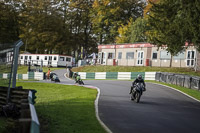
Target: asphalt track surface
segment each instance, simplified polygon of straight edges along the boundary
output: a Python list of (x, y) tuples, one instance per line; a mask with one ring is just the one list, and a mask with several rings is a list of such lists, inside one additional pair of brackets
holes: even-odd
[[(108, 128), (114, 133), (200, 133), (200, 103), (188, 97), (181, 93), (164, 86), (159, 85), (150, 83), (147, 83), (147, 91), (142, 95), (140, 103), (136, 103), (130, 100), (129, 89), (130, 91), (131, 81), (107, 80), (84, 80), (85, 85), (95, 86), (100, 89), (100, 94), (98, 106), (99, 112), (99, 117)], [(58, 74), (62, 84), (74, 84), (74, 81), (65, 78), (64, 74), (67, 70), (57, 70), (53, 72)]]

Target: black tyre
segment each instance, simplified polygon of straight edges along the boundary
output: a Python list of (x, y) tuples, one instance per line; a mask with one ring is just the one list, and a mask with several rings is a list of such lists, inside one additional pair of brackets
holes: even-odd
[(133, 91), (132, 91), (130, 100), (131, 98), (132, 102), (135, 98), (135, 92)]
[(136, 103), (139, 103), (141, 95), (139, 92), (136, 92), (135, 99)]

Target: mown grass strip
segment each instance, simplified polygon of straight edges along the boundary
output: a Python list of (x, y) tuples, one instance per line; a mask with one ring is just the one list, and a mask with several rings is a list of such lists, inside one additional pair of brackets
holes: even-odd
[(38, 83), (25, 83), (19, 82), (21, 83), (17, 83), (17, 86), (23, 86), (23, 88), (29, 89), (33, 89), (37, 90), (36, 96), (37, 96), (35, 107), (41, 124), (41, 129), (43, 132), (56, 133), (64, 133), (68, 132), (70, 133), (74, 132), (89, 133), (102, 133), (106, 132), (101, 126), (96, 118), (95, 113), (94, 101), (95, 101), (97, 93), (97, 90), (87, 88), (78, 86), (72, 86), (56, 84)]
[(183, 92), (197, 99), (198, 100), (200, 100), (200, 91), (196, 90), (190, 89), (183, 87), (171, 84), (161, 82), (155, 81), (145, 81), (148, 82), (156, 83), (168, 86), (174, 88)]
[[(28, 70), (28, 66), (26, 66), (20, 65), (22, 66), (18, 66), (18, 70), (17, 73), (20, 74), (26, 74)], [(46, 67), (41, 68), (43, 69), (43, 72), (47, 72), (49, 68), (51, 71), (62, 69), (66, 69), (64, 68), (58, 67), (60, 68), (52, 67), (50, 68)]]
[(151, 67), (145, 66), (143, 67), (139, 66), (141, 67), (131, 66), (84, 66), (82, 67), (73, 68), (72, 71), (75, 72), (163, 72), (178, 73), (187, 74), (189, 75), (200, 76), (200, 72), (195, 72), (194, 69), (188, 68), (177, 68), (161, 67)]

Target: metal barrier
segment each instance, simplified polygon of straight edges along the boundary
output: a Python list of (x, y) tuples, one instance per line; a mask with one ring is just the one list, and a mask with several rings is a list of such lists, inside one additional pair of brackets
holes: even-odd
[(165, 73), (167, 72), (156, 72), (155, 80), (161, 82), (163, 82), (176, 85), (184, 87), (191, 89), (200, 90), (200, 77), (187, 75), (183, 74)]

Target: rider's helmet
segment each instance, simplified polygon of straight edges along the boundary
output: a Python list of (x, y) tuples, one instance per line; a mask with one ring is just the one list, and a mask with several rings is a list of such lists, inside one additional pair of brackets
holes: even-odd
[(138, 80), (142, 80), (142, 75), (138, 74), (137, 78)]

